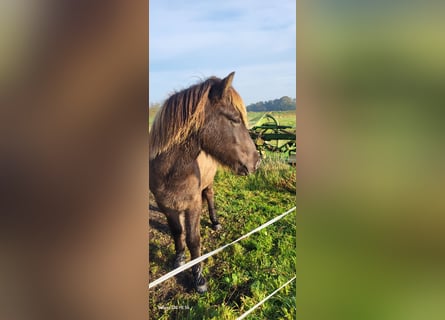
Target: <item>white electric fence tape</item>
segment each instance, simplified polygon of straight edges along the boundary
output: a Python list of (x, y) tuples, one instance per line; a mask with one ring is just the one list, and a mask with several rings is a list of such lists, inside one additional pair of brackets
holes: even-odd
[(279, 220), (288, 214), (297, 209), (294, 207), (282, 214), (274, 218), (253, 230), (234, 241), (210, 252), (203, 255), (171, 271), (157, 279), (149, 284), (149, 289), (150, 289), (172, 277), (181, 272), (204, 260), (230, 246), (251, 235), (252, 234), (257, 232)]
[(288, 281), (279, 288), (273, 292), (268, 296), (262, 300), (246, 312), (241, 316), (236, 319), (239, 320), (243, 319), (266, 301), (274, 295), (280, 290), (291, 282), (296, 279), (295, 275), (293, 278)]

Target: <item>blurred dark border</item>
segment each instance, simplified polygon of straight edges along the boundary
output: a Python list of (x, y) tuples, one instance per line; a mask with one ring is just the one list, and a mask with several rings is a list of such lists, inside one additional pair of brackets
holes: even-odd
[(148, 1), (39, 0), (35, 1), (10, 1), (2, 5), (2, 58), (0, 66), (0, 185), (1, 192), (0, 253), (0, 319), (147, 319), (148, 223), (148, 150), (147, 145), (148, 91)]

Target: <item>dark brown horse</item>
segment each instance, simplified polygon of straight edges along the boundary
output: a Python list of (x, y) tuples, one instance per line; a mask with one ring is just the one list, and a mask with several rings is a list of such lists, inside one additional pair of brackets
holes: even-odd
[[(218, 163), (231, 168), (237, 175), (246, 175), (255, 171), (259, 165), (260, 159), (253, 142), (248, 134), (246, 110), (241, 98), (231, 85), (235, 73), (231, 73), (224, 79), (213, 77), (173, 95), (166, 101), (154, 120), (149, 139), (150, 165), (149, 185), (160, 209), (166, 216), (176, 247), (175, 267), (184, 264), (185, 243), (190, 251), (192, 260), (200, 256), (200, 219), (203, 197), (208, 201), (211, 220), (215, 229), (219, 226), (214, 209), (212, 184)], [(207, 290), (206, 282), (202, 275), (201, 263), (192, 267), (195, 289), (201, 293)]]

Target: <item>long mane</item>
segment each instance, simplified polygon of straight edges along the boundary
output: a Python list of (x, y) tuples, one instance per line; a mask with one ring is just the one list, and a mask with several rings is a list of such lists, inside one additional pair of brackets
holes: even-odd
[[(221, 81), (220, 78), (212, 77), (204, 81), (172, 95), (166, 100), (161, 108), (156, 115), (149, 134), (149, 160), (153, 159), (170, 148), (183, 142), (193, 133), (197, 131), (204, 124), (205, 116), (205, 107), (209, 100), (209, 92), (213, 85)], [(240, 112), (243, 122), (247, 125), (247, 114), (245, 106), (239, 94), (231, 86), (227, 92), (227, 97), (234, 107)]]

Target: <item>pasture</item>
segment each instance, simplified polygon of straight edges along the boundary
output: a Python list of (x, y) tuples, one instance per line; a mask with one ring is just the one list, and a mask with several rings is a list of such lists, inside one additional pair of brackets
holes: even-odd
[[(235, 319), (294, 276), (296, 267), (296, 228), (294, 211), (282, 219), (206, 260), (203, 266), (203, 271), (208, 281), (209, 291), (204, 294), (197, 294), (190, 285), (191, 271), (187, 270), (151, 289), (149, 297), (149, 307), (150, 317), (154, 319)], [(218, 169), (214, 185), (216, 206), (223, 229), (216, 231), (212, 229), (206, 206), (203, 206), (201, 225), (202, 253), (206, 253), (234, 240), (289, 209), (295, 205), (296, 170), (278, 158), (268, 157), (263, 162), (259, 170), (254, 174), (244, 177), (236, 176), (224, 168)], [(151, 282), (173, 269), (174, 245), (164, 215), (156, 210), (150, 210), (150, 237), (149, 250), (150, 268), (149, 273)], [(295, 306), (296, 286), (294, 281), (284, 288), (252, 313), (247, 319), (296, 319)], [(281, 124), (295, 125), (295, 111), (293, 112), (271, 112)], [(249, 125), (253, 124), (265, 113), (259, 112), (248, 113)], [(150, 124), (153, 119), (156, 110), (150, 110)], [(150, 194), (150, 204), (156, 208), (156, 204)], [(187, 261), (191, 257), (187, 249)]]
[[(296, 123), (296, 114), (295, 110), (291, 111), (277, 111), (267, 112), (269, 113), (278, 121), (280, 125), (289, 125), (295, 127)], [(266, 112), (248, 112), (249, 125), (251, 126), (257, 122), (265, 113)]]

